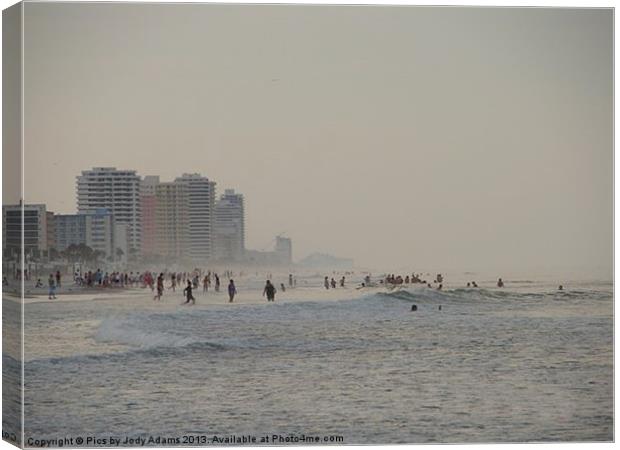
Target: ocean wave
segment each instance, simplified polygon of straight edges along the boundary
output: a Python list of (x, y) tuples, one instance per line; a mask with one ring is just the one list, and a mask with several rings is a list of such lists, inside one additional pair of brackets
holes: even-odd
[(124, 345), (134, 349), (146, 350), (162, 348), (197, 347), (221, 350), (226, 347), (221, 344), (202, 340), (194, 335), (177, 331), (177, 322), (179, 318), (174, 315), (158, 314), (154, 315), (137, 315), (124, 318), (112, 317), (103, 320), (93, 338), (98, 342)]
[(506, 290), (477, 288), (461, 288), (440, 290), (427, 288), (420, 288), (406, 289), (402, 288), (386, 292), (380, 292), (369, 297), (390, 300), (398, 300), (410, 302), (438, 301), (449, 302), (479, 302), (508, 301), (520, 302), (535, 301), (565, 301), (585, 299), (592, 300), (607, 300), (612, 293), (596, 290), (573, 290), (538, 292), (527, 292)]

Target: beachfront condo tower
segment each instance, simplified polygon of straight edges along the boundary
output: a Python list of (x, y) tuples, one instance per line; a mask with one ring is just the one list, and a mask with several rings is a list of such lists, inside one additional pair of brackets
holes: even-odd
[(235, 193), (233, 189), (226, 189), (224, 195), (221, 196), (215, 207), (214, 238), (214, 247), (216, 259), (224, 261), (239, 261), (243, 259), (245, 250), (244, 198), (242, 194)]
[(188, 219), (189, 213), (187, 187), (182, 184), (174, 182), (158, 182), (155, 186), (155, 234), (153, 250), (154, 254), (170, 259), (175, 259), (178, 263), (182, 259), (188, 259), (189, 238)]
[(156, 245), (157, 231), (156, 215), (157, 205), (156, 188), (160, 181), (160, 176), (145, 176), (141, 183), (141, 226), (142, 230), (141, 237), (141, 247), (143, 256), (148, 257), (157, 253)]
[(187, 237), (189, 244), (187, 252), (187, 256), (197, 262), (205, 261), (213, 257), (213, 230), (215, 199), (215, 187), (216, 183), (199, 174), (183, 174), (182, 176), (175, 179), (174, 183), (184, 186), (187, 199)]
[(118, 223), (127, 225), (127, 236), (129, 248), (129, 253), (140, 254), (141, 250), (141, 215), (140, 192), (140, 179), (135, 170), (121, 170), (111, 167), (96, 167), (91, 170), (82, 171), (81, 175), (77, 176), (77, 207), (78, 213), (86, 213), (96, 209), (105, 208), (114, 216), (114, 220)]

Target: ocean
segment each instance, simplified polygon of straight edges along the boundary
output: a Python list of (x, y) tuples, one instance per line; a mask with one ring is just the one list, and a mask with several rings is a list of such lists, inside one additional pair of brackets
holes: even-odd
[[(182, 294), (166, 292), (166, 302), (153, 302), (145, 290), (76, 300), (67, 295), (54, 302), (27, 301), (25, 308), (25, 445), (30, 447), (64, 439), (63, 446), (79, 446), (77, 439), (96, 439), (88, 446), (159, 445), (216, 445), (253, 437), (261, 444), (294, 444), (472, 443), (476, 442), (613, 441), (613, 284), (606, 281), (574, 283), (559, 292), (555, 283), (526, 280), (506, 281), (506, 287), (498, 290), (489, 283), (478, 289), (444, 286), (443, 292), (413, 285), (399, 291), (343, 289), (330, 293), (338, 297), (321, 301), (323, 291), (317, 287), (279, 292), (274, 303), (268, 305), (255, 289), (256, 302), (227, 305), (223, 292), (216, 304), (202, 302), (202, 292), (197, 292), (197, 306), (179, 306)], [(3, 431), (19, 434), (18, 410), (19, 392), (4, 388)], [(3, 352), (3, 377), (16, 382), (20, 368), (15, 355)], [(8, 314), (19, 312), (19, 303), (4, 298), (5, 331), (15, 326), (6, 320)]]

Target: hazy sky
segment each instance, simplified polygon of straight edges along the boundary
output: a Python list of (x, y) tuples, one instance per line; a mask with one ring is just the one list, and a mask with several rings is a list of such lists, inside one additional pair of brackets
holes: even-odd
[(373, 267), (449, 268), (498, 270), (579, 267), (612, 275), (612, 10), (471, 8), (184, 5), (27, 3), (25, 7), (25, 150), (26, 202), (45, 202), (53, 212), (75, 212), (75, 176), (91, 166), (114, 166), (169, 180), (185, 172), (201, 172), (217, 182), (218, 194), (231, 187), (245, 194), (248, 248), (269, 248), (274, 235), (283, 231), (293, 239), (295, 260), (317, 250), (355, 259), (358, 264)]

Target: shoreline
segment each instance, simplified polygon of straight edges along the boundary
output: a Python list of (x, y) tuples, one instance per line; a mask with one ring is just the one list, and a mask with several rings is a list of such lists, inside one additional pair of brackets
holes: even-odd
[[(154, 293), (148, 288), (99, 289), (77, 291), (66, 294), (57, 292), (57, 299), (48, 299), (47, 293), (32, 294), (24, 296), (23, 300), (24, 304), (57, 303), (99, 301), (121, 301), (126, 305), (153, 307), (162, 306), (183, 306), (185, 299), (182, 288), (175, 291), (165, 290), (161, 300), (153, 300)], [(370, 294), (389, 291), (383, 287), (375, 287), (361, 288), (349, 287), (326, 290), (322, 287), (300, 287), (287, 289), (285, 292), (277, 291), (274, 303), (293, 303), (311, 301), (331, 301), (360, 298)], [(185, 305), (191, 307), (271, 304), (262, 294), (262, 289), (250, 288), (241, 289), (235, 297), (233, 302), (229, 302), (227, 292), (223, 289), (217, 293), (210, 289), (206, 294), (200, 290), (194, 290), (195, 304)], [(11, 293), (5, 293), (2, 299), (19, 304), (23, 299)]]

